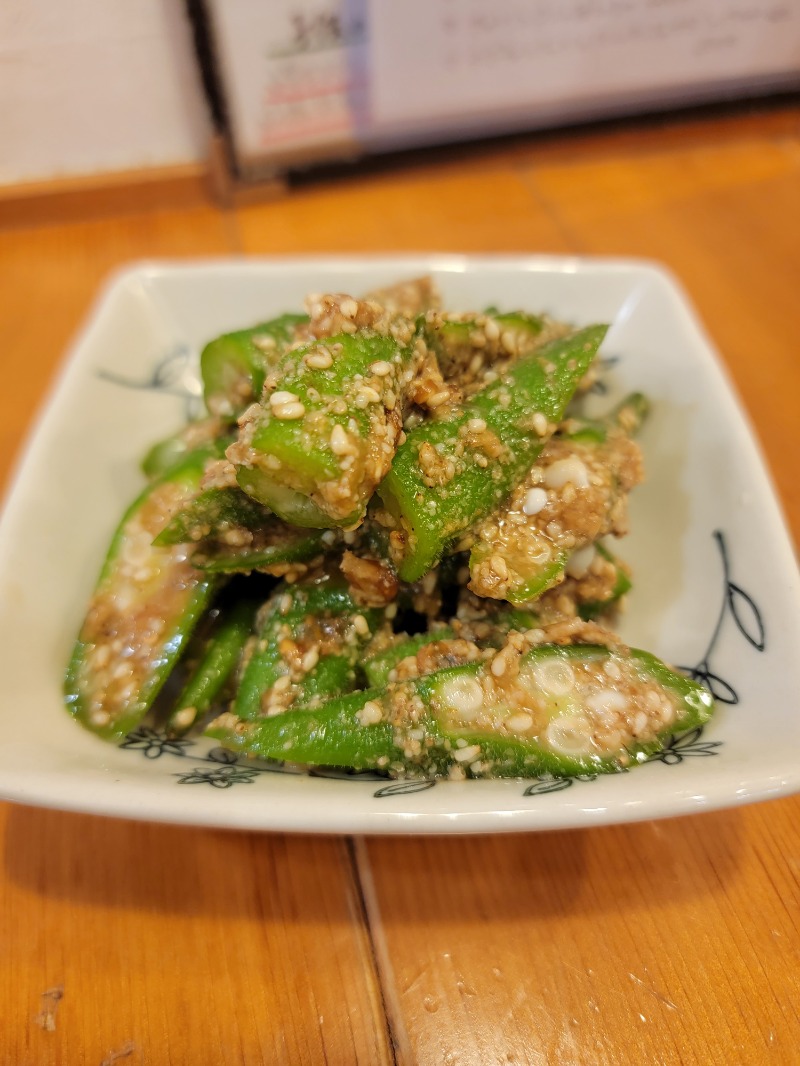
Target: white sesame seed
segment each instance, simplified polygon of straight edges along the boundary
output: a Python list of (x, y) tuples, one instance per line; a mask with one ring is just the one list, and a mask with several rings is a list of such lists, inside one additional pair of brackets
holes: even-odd
[(507, 565), (505, 559), (500, 555), (495, 553), (490, 556), (489, 561), (490, 568), (497, 576), (503, 580), (507, 579), (509, 574)]
[(546, 435), (548, 431), (548, 422), (546, 417), (540, 412), (535, 412), (531, 418), (531, 424), (537, 435), (541, 437)]
[(567, 562), (565, 570), (569, 576), (577, 579), (584, 577), (588, 572), (595, 557), (596, 551), (594, 544), (591, 543), (578, 549), (571, 554)]
[(561, 488), (570, 483), (577, 488), (586, 488), (590, 484), (586, 465), (574, 455), (564, 459), (558, 460), (547, 467), (544, 473), (545, 484), (554, 489)]
[(355, 317), (358, 312), (358, 306), (355, 300), (351, 298), (346, 299), (341, 301), (340, 306), (341, 315), (351, 319)]
[(480, 753), (480, 745), (470, 745), (459, 749), (452, 754), (454, 758), (459, 764), (464, 763), (473, 762)]
[(333, 360), (331, 353), (326, 349), (320, 349), (310, 353), (305, 356), (305, 361), (308, 366), (315, 369), (327, 369), (332, 366)]
[(317, 648), (310, 648), (304, 655), (301, 662), (302, 670), (305, 672), (312, 670), (317, 664), (319, 660), (319, 652)]
[(380, 360), (370, 365), (370, 369), (371, 373), (379, 377), (385, 377), (392, 373), (392, 365), (386, 361)]
[(271, 406), (280, 406), (298, 401), (299, 397), (297, 395), (285, 390), (280, 390), (271, 394), (269, 400)]
[(490, 667), (491, 673), (496, 677), (500, 677), (505, 673), (507, 664), (505, 657), (498, 653), (492, 660)]
[(633, 724), (633, 729), (634, 735), (640, 735), (645, 731), (649, 720), (647, 714), (643, 711), (639, 711), (635, 716)]
[(262, 351), (266, 352), (275, 349), (276, 345), (276, 341), (274, 337), (265, 333), (252, 336), (252, 343)]
[(291, 678), (287, 673), (277, 679), (272, 687), (274, 693), (281, 693), (287, 691), (291, 684)]
[(472, 418), (468, 420), (467, 425), (468, 430), (475, 433), (483, 432), (486, 428), (486, 423), (484, 419), (480, 418)]
[(519, 712), (508, 717), (505, 721), (506, 728), (511, 732), (519, 734), (527, 732), (531, 727), (533, 723), (533, 718), (528, 712)]
[(594, 712), (603, 717), (623, 712), (627, 709), (628, 701), (622, 693), (612, 689), (600, 689), (590, 694), (586, 699), (586, 706)]
[(352, 445), (349, 436), (340, 424), (336, 424), (333, 428), (330, 437), (330, 446), (334, 454), (341, 455), (347, 454), (352, 452)]
[(383, 713), (380, 704), (371, 700), (366, 702), (359, 712), (355, 715), (362, 726), (373, 725), (379, 723), (383, 717)]
[(195, 707), (189, 706), (182, 709), (174, 714), (172, 721), (175, 726), (181, 729), (187, 728), (192, 725), (198, 712)]
[(498, 324), (494, 318), (487, 318), (484, 327), (484, 331), (488, 340), (493, 341), (497, 341), (500, 336), (500, 329)]
[(524, 514), (531, 516), (540, 512), (547, 505), (547, 494), (545, 490), (539, 487), (534, 487), (527, 490), (525, 496), (522, 510)]
[(366, 618), (361, 614), (356, 614), (353, 618), (353, 625), (357, 633), (361, 636), (367, 636), (370, 631)]
[(303, 404), (299, 402), (293, 402), (280, 405), (273, 406), (272, 411), (275, 417), (281, 420), (294, 420), (302, 418), (305, 414), (306, 410)]

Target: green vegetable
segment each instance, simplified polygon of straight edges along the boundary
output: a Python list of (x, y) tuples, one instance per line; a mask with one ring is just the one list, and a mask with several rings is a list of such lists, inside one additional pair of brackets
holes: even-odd
[(332, 531), (305, 530), (289, 526), (238, 488), (218, 488), (206, 490), (188, 503), (168, 524), (154, 542), (160, 546), (177, 543), (191, 543), (196, 546), (191, 556), (191, 563), (200, 570), (220, 573), (249, 572), (256, 569), (266, 571), (290, 563), (307, 562), (321, 556), (336, 540)]
[[(553, 438), (516, 490), (475, 529), (469, 564), (472, 580), (469, 587), (480, 596), (503, 598), (518, 605), (531, 602), (564, 579), (574, 554), (615, 529), (628, 492), (637, 482), (637, 456), (628, 434), (640, 426), (648, 405), (642, 394), (631, 394), (605, 420), (568, 419), (564, 431)], [(527, 500), (537, 493), (545, 500), (545, 510), (530, 512)], [(550, 476), (560, 469), (560, 481), (548, 500), (545, 496)], [(561, 495), (567, 481), (573, 481), (572, 497)], [(582, 496), (585, 503), (576, 512), (571, 499)]]
[[(261, 757), (361, 769), (378, 767), (413, 776), (440, 774), (459, 766), (468, 776), (519, 777), (615, 772), (644, 761), (660, 750), (671, 734), (704, 725), (713, 711), (713, 699), (699, 684), (677, 674), (649, 653), (633, 650), (628, 653), (595, 645), (534, 646), (519, 662), (519, 673), (511, 680), (496, 676), (493, 664), (475, 663), (436, 672), (412, 681), (332, 700), (315, 710), (299, 709), (234, 730), (225, 722), (214, 725), (209, 733), (228, 747)], [(619, 674), (615, 686), (609, 678), (608, 669)]]
[(140, 723), (181, 655), (198, 620), (207, 609), (220, 580), (193, 569), (182, 546), (156, 547), (151, 542), (173, 513), (196, 494), (210, 450), (206, 448), (193, 453), (145, 489), (125, 513), (114, 536), (69, 664), (65, 685), (66, 706), (83, 725), (106, 738), (122, 738)]
[(396, 633), (390, 643), (376, 651), (366, 650), (363, 667), (367, 682), (370, 687), (382, 687), (388, 683), (390, 673), (403, 659), (415, 655), (423, 646), (443, 640), (453, 639), (457, 634), (449, 627), (443, 626), (410, 636)]
[(506, 373), (474, 395), (447, 420), (425, 422), (409, 433), (379, 489), (381, 499), (398, 524), (392, 541), (399, 575), (404, 581), (415, 581), (435, 565), (447, 547), (461, 534), (495, 508), (528, 472), (547, 440), (546, 432), (537, 433), (537, 413), (549, 424), (557, 423), (583, 374), (592, 361), (606, 332), (606, 326), (592, 326), (554, 341), (515, 362)]
[(229, 438), (224, 438), (219, 420), (215, 418), (208, 418), (191, 422), (176, 433), (155, 443), (146, 453), (140, 464), (142, 472), (151, 480), (163, 475), (193, 452), (206, 448), (221, 456), (225, 446), (231, 442)]
[[(485, 315), (464, 315), (455, 318), (436, 314), (429, 316), (426, 323), (426, 335), (436, 355), (443, 374), (447, 377), (457, 376), (461, 382), (475, 377), (470, 368), (473, 358), (479, 355), (481, 368), (500, 360), (509, 358), (509, 352), (503, 343), (503, 334), (513, 334), (517, 355), (525, 354), (534, 348), (544, 328), (544, 321), (542, 317), (521, 312), (499, 313), (494, 309), (488, 309)], [(483, 342), (479, 348), (475, 343), (476, 334), (480, 335)], [(487, 318), (494, 322), (487, 334)]]
[(602, 542), (596, 542), (595, 547), (596, 551), (607, 561), (613, 565), (616, 573), (616, 578), (609, 595), (601, 599), (578, 601), (578, 614), (585, 622), (594, 619), (614, 606), (633, 587), (628, 569), (610, 552)]
[(242, 719), (259, 718), (270, 710), (282, 710), (291, 704), (348, 690), (356, 684), (356, 666), (362, 648), (382, 620), (382, 611), (361, 609), (354, 601), (345, 583), (338, 577), (327, 576), (291, 585), (282, 584), (276, 589), (262, 613), (255, 645), (240, 682), (233, 709), (235, 714)]
[(167, 728), (171, 734), (182, 735), (206, 715), (224, 690), (240, 661), (245, 644), (252, 631), (258, 601), (250, 598), (243, 598), (221, 607), (211, 633), (205, 640), (200, 659), (175, 703), (168, 719)]
[(389, 467), (400, 433), (405, 390), (413, 377), (412, 368), (420, 356), (409, 326), (408, 343), (400, 344), (393, 335), (368, 332), (329, 337), (288, 352), (269, 378), (263, 404), (243, 426), (238, 444), (228, 452), (237, 469), (237, 479), (243, 490), (292, 524), (308, 527), (354, 526), (361, 520), (374, 489)]
[(306, 315), (286, 314), (247, 329), (227, 333), (213, 340), (205, 346), (201, 354), (201, 371), (206, 405), (211, 414), (232, 420), (251, 403), (260, 397), (267, 371), (277, 361), (294, 338), (296, 328), (309, 320)]

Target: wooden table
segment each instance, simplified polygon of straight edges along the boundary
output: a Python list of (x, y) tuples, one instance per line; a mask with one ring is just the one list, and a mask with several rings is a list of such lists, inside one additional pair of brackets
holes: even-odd
[[(383, 1064), (733, 1064), (800, 1062), (800, 797), (744, 809), (632, 826), (532, 835), (437, 839), (351, 839), (220, 832), (131, 823), (18, 807), (0, 808), (0, 1062), (16, 1066), (124, 1061), (139, 1064), (270, 1063)], [(649, 121), (420, 155), (339, 178), (306, 182), (285, 201), (223, 211), (194, 198), (181, 207), (100, 211), (52, 224), (12, 226), (0, 231), (4, 387), (0, 392), (0, 472), (4, 475), (59, 357), (105, 273), (130, 258), (213, 254), (417, 250), (576, 252), (645, 256), (663, 260), (683, 280), (720, 349), (759, 432), (796, 538), (800, 530), (796, 405), (800, 392), (800, 106), (785, 105), (698, 118)]]

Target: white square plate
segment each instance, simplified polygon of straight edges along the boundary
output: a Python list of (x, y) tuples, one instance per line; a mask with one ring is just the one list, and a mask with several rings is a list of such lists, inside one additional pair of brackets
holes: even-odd
[[(322, 832), (454, 833), (575, 827), (675, 815), (786, 794), (800, 787), (800, 717), (795, 713), (800, 681), (800, 602), (797, 567), (768, 475), (733, 392), (701, 328), (676, 284), (661, 269), (641, 262), (537, 257), (480, 258), (434, 255), (410, 257), (211, 261), (189, 265), (146, 263), (117, 274), (98, 301), (47, 406), (16, 477), (0, 527), (0, 738), (0, 796), (16, 801), (103, 814), (203, 825)], [(113, 527), (142, 482), (137, 461), (151, 442), (177, 429), (199, 393), (195, 356), (203, 342), (218, 333), (300, 306), (307, 291), (360, 291), (427, 272), (437, 277), (448, 307), (544, 310), (579, 325), (609, 321), (605, 404), (626, 391), (643, 390), (653, 401), (653, 413), (641, 436), (649, 480), (633, 494), (630, 534), (619, 551), (634, 567), (635, 583), (621, 630), (623, 638), (705, 678), (724, 702), (706, 730), (675, 739), (658, 758), (628, 773), (581, 780), (409, 783), (340, 775), (302, 775), (256, 768), (201, 741), (170, 742), (141, 729), (119, 748), (100, 741), (77, 725), (62, 707), (60, 679)]]

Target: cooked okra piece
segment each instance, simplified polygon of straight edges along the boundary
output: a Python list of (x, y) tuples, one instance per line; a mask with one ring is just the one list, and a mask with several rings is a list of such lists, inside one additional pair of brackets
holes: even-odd
[(594, 570), (602, 571), (602, 567), (590, 566), (587, 572), (587, 580), (575, 582), (575, 598), (579, 617), (585, 621), (592, 620), (616, 606), (624, 595), (631, 590), (632, 585), (629, 568), (612, 554), (601, 541), (594, 545), (598, 560), (604, 562), (609, 572), (604, 583), (602, 575), (597, 583), (591, 581)]
[(66, 705), (81, 723), (106, 738), (121, 738), (134, 729), (144, 716), (181, 655), (198, 620), (208, 606), (220, 580), (195, 569), (189, 561), (190, 550), (184, 543), (160, 548), (151, 543), (171, 517), (197, 493), (210, 450), (201, 448), (147, 487), (125, 513), (114, 536), (69, 664), (65, 685)]
[(510, 642), (490, 660), (444, 670), (417, 679), (329, 701), (317, 710), (296, 710), (256, 723), (238, 723), (228, 717), (216, 723), (212, 734), (231, 748), (261, 757), (358, 769), (381, 768), (397, 776), (535, 777), (546, 773), (562, 776), (620, 771), (644, 761), (661, 749), (669, 736), (704, 724), (713, 712), (713, 700), (705, 688), (676, 673), (648, 652), (591, 645), (539, 645), (521, 655)]
[[(262, 404), (253, 407), (241, 422), (240, 440), (227, 451), (242, 489), (293, 525), (318, 528), (355, 525), (363, 518), (368, 500), (391, 464), (402, 428), (404, 396), (414, 377), (414, 369), (427, 352), (411, 321), (390, 319), (378, 306), (342, 297), (329, 320), (352, 328), (288, 351), (275, 369), (267, 377)], [(364, 316), (370, 326), (355, 329)]]
[(308, 562), (321, 556), (337, 541), (334, 531), (307, 530), (290, 527), (238, 488), (215, 488), (207, 490), (188, 503), (172, 520), (156, 539), (155, 544), (191, 543), (193, 547), (191, 558), (192, 565), (208, 572), (229, 573), (259, 570), (281, 576), (288, 565)]
[(148, 449), (140, 464), (142, 472), (151, 480), (161, 476), (191, 453), (199, 448), (219, 442), (220, 454), (232, 440), (224, 438), (224, 428), (219, 419), (212, 417), (191, 422), (175, 434), (157, 442)]
[(512, 364), (507, 371), (443, 419), (427, 421), (409, 432), (378, 492), (395, 526), (390, 536), (390, 547), (401, 579), (414, 582), (434, 566), (449, 545), (498, 506), (528, 472), (561, 417), (579, 381), (591, 363), (606, 332), (606, 326), (592, 326), (553, 341)]
[(436, 355), (445, 378), (456, 378), (460, 384), (467, 385), (479, 379), (485, 370), (499, 361), (507, 361), (530, 352), (544, 339), (552, 339), (552, 328), (548, 329), (548, 321), (542, 317), (521, 312), (499, 313), (493, 309), (483, 314), (466, 314), (458, 315), (433, 313), (426, 316), (426, 337)]
[(267, 372), (281, 357), (285, 349), (295, 338), (297, 329), (308, 321), (307, 315), (285, 314), (250, 328), (224, 334), (209, 342), (201, 352), (200, 363), (206, 407), (211, 414), (233, 421), (250, 403), (259, 400)]
[(384, 687), (389, 681), (390, 675), (403, 660), (416, 655), (425, 646), (444, 640), (450, 640), (456, 637), (454, 630), (447, 626), (440, 626), (412, 636), (403, 633), (393, 634), (388, 640), (381, 642), (377, 648), (367, 647), (363, 662), (363, 669), (369, 686), (375, 688)]
[(631, 439), (628, 433), (639, 425), (647, 402), (638, 394), (632, 395), (605, 422), (567, 420), (568, 431), (552, 437), (525, 478), (502, 505), (471, 530), (470, 588), (480, 596), (505, 599), (518, 604), (532, 601), (568, 576), (579, 579), (591, 574), (593, 563), (602, 571), (602, 559), (597, 558), (593, 542), (607, 534), (623, 535), (627, 530), (627, 495), (642, 478), (641, 451)]
[(167, 724), (168, 731), (175, 736), (186, 732), (209, 712), (222, 693), (239, 665), (246, 642), (253, 632), (254, 617), (260, 602), (248, 597), (221, 606), (210, 633), (204, 636), (202, 652), (184, 687), (171, 710)]
[(320, 695), (329, 696), (355, 687), (357, 663), (362, 649), (383, 619), (383, 611), (361, 609), (356, 603), (339, 577), (326, 576), (320, 579), (280, 586), (273, 594), (264, 609), (253, 648), (242, 675), (233, 709), (238, 718), (251, 719), (280, 712), (299, 701), (305, 702)]

